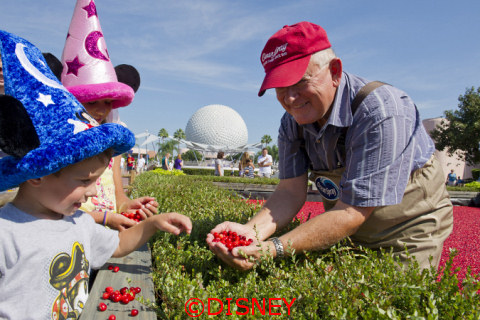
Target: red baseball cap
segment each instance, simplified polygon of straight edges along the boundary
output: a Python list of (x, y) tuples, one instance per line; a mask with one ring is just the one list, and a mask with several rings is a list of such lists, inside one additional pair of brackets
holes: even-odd
[(266, 74), (258, 95), (262, 96), (268, 88), (286, 87), (297, 83), (303, 76), (308, 66), (310, 60), (311, 54), (331, 47), (325, 30), (321, 27), (315, 24), (306, 21), (289, 26), (287, 25), (275, 33), (267, 42), (262, 52), (260, 59)]

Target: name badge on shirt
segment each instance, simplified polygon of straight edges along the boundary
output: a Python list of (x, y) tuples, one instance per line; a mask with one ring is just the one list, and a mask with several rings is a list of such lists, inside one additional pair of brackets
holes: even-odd
[(331, 180), (326, 177), (320, 176), (315, 179), (315, 184), (319, 192), (325, 199), (333, 201), (338, 200), (339, 196), (339, 189), (337, 185)]

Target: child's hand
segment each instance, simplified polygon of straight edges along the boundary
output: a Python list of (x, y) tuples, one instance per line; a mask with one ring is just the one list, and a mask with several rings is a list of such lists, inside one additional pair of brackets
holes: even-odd
[(189, 217), (175, 212), (165, 213), (151, 217), (149, 220), (152, 219), (157, 229), (176, 235), (179, 235), (183, 230), (190, 235), (192, 228), (192, 223)]
[(131, 227), (137, 224), (137, 222), (124, 216), (120, 214), (114, 213), (109, 213), (107, 224), (110, 228), (115, 229), (119, 231), (122, 231)]
[(155, 200), (155, 198), (151, 197), (141, 197), (136, 199), (130, 200), (123, 205), (120, 212), (126, 212), (131, 210), (138, 211), (144, 220), (145, 219), (158, 213), (158, 208), (159, 204)]
[(120, 241), (118, 246), (113, 255), (113, 257), (122, 257), (137, 249), (146, 242), (147, 242), (150, 237), (154, 235), (157, 230), (165, 231), (178, 236), (183, 230), (187, 233), (191, 233), (192, 227), (192, 223), (189, 217), (173, 212), (171, 213), (166, 213), (153, 216), (137, 224), (133, 227), (119, 232)]

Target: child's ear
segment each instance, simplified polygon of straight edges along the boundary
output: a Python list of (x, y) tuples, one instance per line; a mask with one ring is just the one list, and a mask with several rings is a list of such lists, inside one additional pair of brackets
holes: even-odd
[(7, 95), (0, 95), (0, 148), (6, 153), (16, 157), (21, 158), (30, 151), (36, 148), (40, 145), (39, 139), (30, 117), (23, 105), (19, 100)]
[(43, 177), (40, 178), (30, 179), (25, 182), (27, 183), (34, 187), (37, 187), (41, 185), (43, 180)]

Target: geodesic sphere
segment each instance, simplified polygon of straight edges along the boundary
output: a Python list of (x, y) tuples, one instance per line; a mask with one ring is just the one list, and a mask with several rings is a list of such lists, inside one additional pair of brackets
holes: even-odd
[(245, 123), (241, 116), (236, 111), (229, 107), (216, 104), (203, 107), (196, 111), (189, 120), (186, 127), (185, 134), (188, 141), (217, 146), (236, 147), (247, 144), (248, 140), (248, 131)]

